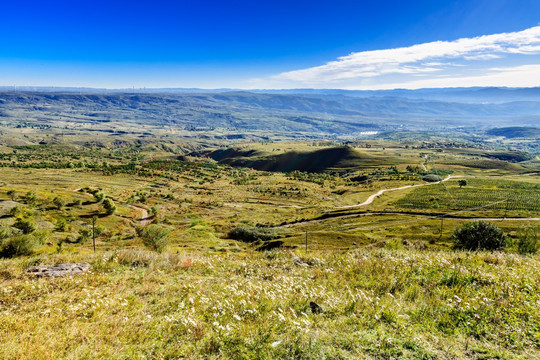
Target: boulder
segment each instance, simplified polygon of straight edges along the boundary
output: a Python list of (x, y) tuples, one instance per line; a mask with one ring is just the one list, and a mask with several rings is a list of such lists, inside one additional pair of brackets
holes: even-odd
[(75, 275), (83, 273), (91, 269), (91, 264), (84, 262), (86, 263), (71, 263), (55, 265), (40, 265), (31, 267), (27, 269), (27, 272), (34, 276), (39, 277), (59, 277), (71, 275)]

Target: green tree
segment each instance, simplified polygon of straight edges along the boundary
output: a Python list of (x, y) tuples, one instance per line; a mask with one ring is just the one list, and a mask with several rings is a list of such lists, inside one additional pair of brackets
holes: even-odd
[(475, 221), (466, 223), (460, 227), (456, 228), (452, 236), (455, 246), (462, 249), (471, 250), (498, 250), (504, 248), (507, 242), (507, 238), (503, 231), (495, 225), (486, 221)]
[(458, 184), (460, 188), (461, 188), (467, 185), (467, 181), (462, 179), (463, 180), (458, 180)]

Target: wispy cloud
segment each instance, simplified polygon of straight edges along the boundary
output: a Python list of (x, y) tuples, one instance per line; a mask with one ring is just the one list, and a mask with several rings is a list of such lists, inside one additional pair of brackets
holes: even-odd
[[(352, 53), (320, 66), (281, 73), (261, 80), (272, 87), (305, 87), (388, 88), (397, 84), (405, 87), (422, 82), (426, 83), (447, 78), (480, 79), (485, 83), (490, 76), (499, 81), (505, 77), (500, 74), (518, 71), (521, 76), (524, 68), (515, 69), (515, 66), (534, 65), (538, 63), (538, 56), (533, 63), (514, 63), (516, 58), (523, 59), (540, 53), (540, 25), (522, 31), (496, 34), (469, 38), (464, 38), (453, 41), (437, 41), (405, 47)], [(514, 64), (514, 67), (508, 66), (497, 70), (493, 68), (495, 61), (501, 61), (509, 59), (508, 65)], [(540, 86), (540, 77), (536, 77), (536, 86)], [(466, 73), (473, 68), (477, 74)], [(418, 76), (425, 79), (418, 81)], [(532, 82), (528, 78), (527, 83)]]

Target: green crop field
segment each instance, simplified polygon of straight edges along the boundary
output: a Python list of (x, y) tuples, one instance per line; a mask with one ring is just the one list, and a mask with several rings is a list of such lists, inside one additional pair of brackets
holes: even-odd
[(457, 179), (442, 183), (415, 189), (405, 196), (394, 203), (398, 207), (413, 209), (431, 209), (460, 211), (468, 209), (472, 211), (481, 209), (503, 211), (519, 211), (534, 214), (540, 213), (540, 185), (516, 181), (484, 179), (467, 179), (467, 185), (460, 188)]

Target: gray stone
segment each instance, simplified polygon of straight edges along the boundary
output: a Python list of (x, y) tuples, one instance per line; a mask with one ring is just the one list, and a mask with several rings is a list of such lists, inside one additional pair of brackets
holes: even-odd
[(70, 275), (74, 275), (83, 273), (91, 269), (91, 264), (84, 262), (86, 263), (71, 263), (55, 265), (40, 265), (31, 267), (27, 269), (27, 272), (34, 276), (39, 277), (60, 277)]

